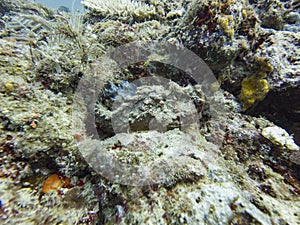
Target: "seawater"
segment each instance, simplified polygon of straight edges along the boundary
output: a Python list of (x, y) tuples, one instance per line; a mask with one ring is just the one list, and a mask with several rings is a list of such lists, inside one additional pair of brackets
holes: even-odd
[(47, 7), (54, 9), (58, 9), (60, 6), (64, 6), (68, 8), (71, 12), (73, 10), (74, 12), (83, 10), (84, 8), (82, 4), (81, 3), (80, 4), (81, 0), (32, 0), (33, 2), (37, 2), (42, 4), (46, 6)]

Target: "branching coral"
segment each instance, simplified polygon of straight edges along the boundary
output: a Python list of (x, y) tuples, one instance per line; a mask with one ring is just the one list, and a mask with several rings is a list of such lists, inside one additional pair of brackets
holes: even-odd
[(124, 21), (132, 20), (133, 19), (138, 21), (142, 21), (146, 19), (149, 19), (155, 16), (156, 12), (154, 7), (141, 2), (129, 0), (118, 0), (120, 1), (112, 0), (114, 1), (108, 0), (82, 0), (82, 4), (92, 10), (97, 14), (104, 17), (117, 18)]
[[(34, 64), (37, 74), (41, 76), (42, 80), (47, 87), (60, 91), (67, 90), (67, 87), (75, 85), (79, 75), (84, 70), (87, 65), (91, 55), (95, 57), (104, 52), (104, 47), (99, 43), (97, 43), (97, 39), (95, 35), (93, 35), (93, 30), (83, 22), (83, 15), (79, 14), (65, 14), (56, 15), (51, 21), (37, 14), (29, 15), (25, 14), (15, 15), (11, 16), (11, 20), (7, 23), (7, 27), (9, 27), (9, 34), (12, 34), (15, 40), (24, 44), (24, 48), (27, 48), (30, 54), (32, 63)], [(89, 54), (90, 52), (96, 53), (98, 54)]]

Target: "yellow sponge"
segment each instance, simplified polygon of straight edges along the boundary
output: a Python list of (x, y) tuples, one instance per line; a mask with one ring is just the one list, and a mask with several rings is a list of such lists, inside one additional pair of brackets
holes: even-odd
[(244, 111), (251, 107), (256, 101), (260, 101), (264, 99), (267, 94), (269, 90), (269, 88), (267, 80), (262, 78), (255, 75), (243, 79), (242, 84), (241, 92), (239, 96), (239, 97), (243, 103), (243, 111)]

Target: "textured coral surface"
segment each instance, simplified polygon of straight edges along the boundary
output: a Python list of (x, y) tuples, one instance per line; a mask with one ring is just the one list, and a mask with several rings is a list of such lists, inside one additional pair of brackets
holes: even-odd
[[(49, 9), (39, 4), (25, 0), (12, 1), (2, 0), (0, 6), (0, 223), (33, 225), (50, 224), (207, 224), (212, 225), (241, 224), (300, 224), (300, 95), (299, 1), (225, 0), (129, 0), (115, 1), (83, 0), (86, 11), (80, 15)], [(133, 42), (149, 44), (125, 50), (113, 55), (111, 50)], [(205, 80), (210, 74), (214, 77), (207, 83), (201, 83), (190, 74), (201, 72)], [(188, 60), (185, 48), (204, 60), (196, 63)], [(157, 49), (153, 41), (170, 44), (177, 50), (166, 52), (163, 45)], [(140, 59), (130, 64), (125, 63), (131, 56)], [(170, 59), (181, 68), (166, 64)]]

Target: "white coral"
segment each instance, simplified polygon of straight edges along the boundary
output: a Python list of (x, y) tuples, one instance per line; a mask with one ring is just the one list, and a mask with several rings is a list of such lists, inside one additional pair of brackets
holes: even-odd
[(291, 136), (283, 129), (279, 127), (275, 126), (270, 126), (272, 127), (267, 127), (262, 130), (262, 134), (265, 138), (269, 139), (272, 143), (281, 147), (285, 147), (291, 150), (298, 150), (299, 148), (295, 143), (292, 136)]
[(131, 19), (141, 20), (150, 19), (154, 14), (155, 16), (155, 9), (153, 5), (148, 5), (144, 3), (136, 1), (126, 0), (82, 0), (82, 4), (88, 8), (99, 14), (103, 16), (113, 17), (117, 17), (120, 19), (126, 20)]

